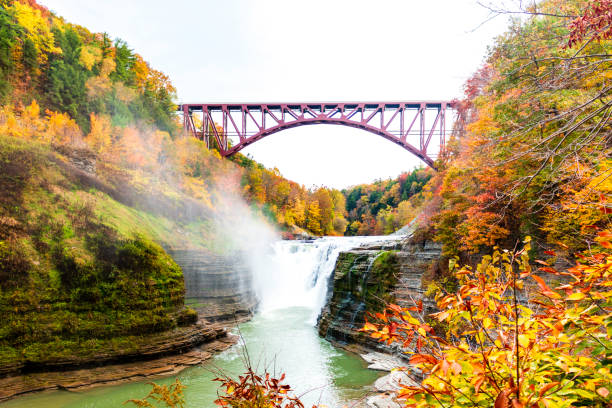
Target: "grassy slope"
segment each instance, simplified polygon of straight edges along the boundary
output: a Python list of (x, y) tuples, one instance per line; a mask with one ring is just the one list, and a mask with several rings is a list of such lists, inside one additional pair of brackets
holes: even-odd
[[(42, 362), (135, 348), (141, 343), (146, 343), (146, 335), (166, 331), (194, 317), (184, 307), (184, 284), (181, 270), (155, 241), (163, 236), (175, 237), (173, 244), (178, 244), (182, 237), (170, 233), (178, 228), (174, 222), (155, 211), (148, 211), (116, 201), (112, 196), (123, 197), (125, 202), (134, 201), (123, 193), (71, 166), (66, 157), (38, 144), (0, 136), (0, 312), (4, 317), (0, 332), (0, 367)], [(206, 220), (191, 221), (191, 230), (198, 231), (205, 227)]]

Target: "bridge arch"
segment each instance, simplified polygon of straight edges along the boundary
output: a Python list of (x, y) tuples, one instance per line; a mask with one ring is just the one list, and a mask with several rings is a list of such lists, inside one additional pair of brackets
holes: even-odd
[[(441, 138), (438, 146), (440, 150), (444, 149), (446, 137), (446, 111), (453, 108), (453, 102), (435, 101), (433, 102), (385, 102), (321, 103), (239, 104), (184, 104), (178, 107), (182, 113), (185, 131), (208, 143), (213, 137), (216, 141), (222, 156), (229, 156), (267, 136), (292, 128), (316, 124), (330, 124), (346, 126), (363, 130), (382, 137), (404, 148), (434, 169), (435, 156), (427, 150), (435, 133)], [(200, 129), (194, 120), (194, 114), (202, 114), (202, 124)], [(426, 114), (430, 115), (433, 111), (433, 119), (426, 121)]]

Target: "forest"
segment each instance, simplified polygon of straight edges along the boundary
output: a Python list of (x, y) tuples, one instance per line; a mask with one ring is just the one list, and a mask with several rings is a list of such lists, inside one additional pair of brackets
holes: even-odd
[[(460, 120), (439, 172), (435, 172), (424, 188), (429, 194), (419, 216), (418, 239), (431, 239), (442, 243), (444, 261), (434, 267), (435, 280), (429, 289), (439, 311), (424, 320), (422, 303), (409, 307), (391, 306), (362, 329), (385, 343), (416, 344), (410, 362), (425, 373), (420, 387), (406, 386), (399, 393), (409, 407), (449, 406), (542, 407), (609, 406), (611, 377), (610, 363), (612, 316), (610, 287), (612, 270), (611, 217), (611, 101), (612, 1), (546, 0), (525, 8), (490, 50), (485, 62), (465, 84), (465, 96), (460, 102)], [(528, 304), (520, 298), (531, 293)]]

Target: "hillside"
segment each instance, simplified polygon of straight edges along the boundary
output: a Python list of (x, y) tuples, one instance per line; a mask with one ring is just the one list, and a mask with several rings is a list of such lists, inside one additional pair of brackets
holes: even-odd
[[(534, 250), (540, 252), (552, 246), (561, 247), (567, 254), (582, 250), (593, 244), (598, 232), (610, 227), (610, 199), (612, 188), (610, 147), (612, 130), (609, 119), (612, 106), (610, 83), (612, 68), (609, 58), (612, 48), (609, 38), (600, 32), (603, 22), (594, 12), (605, 13), (605, 9), (584, 1), (548, 0), (538, 4), (538, 13), (524, 21), (516, 20), (507, 33), (498, 38), (485, 63), (465, 84), (465, 97), (459, 106), (460, 126), (455, 127), (446, 162), (426, 186), (434, 194), (426, 205), (421, 221), (429, 236), (442, 243), (447, 256), (472, 254), (490, 250), (495, 245), (508, 248), (528, 234), (535, 240)], [(577, 18), (558, 17), (558, 10)]]
[[(382, 349), (400, 350), (408, 362), (400, 361), (394, 381), (402, 381), (395, 395), (386, 392), (374, 398), (372, 406), (448, 407), (610, 407), (612, 376), (610, 363), (612, 316), (612, 204), (612, 86), (612, 2), (605, 0), (548, 0), (527, 3), (486, 3), (493, 15), (515, 15), (507, 32), (496, 39), (483, 64), (465, 84), (465, 97), (457, 102), (459, 117), (447, 148), (422, 193), (407, 200), (418, 216), (416, 233), (393, 254), (401, 263), (393, 272), (391, 281), (358, 272), (372, 265), (372, 248), (363, 247), (343, 254), (336, 268), (334, 294), (321, 320), (321, 333), (359, 344), (376, 343)], [(362, 311), (352, 299), (373, 303), (383, 297), (366, 297), (385, 284), (387, 296), (395, 296), (383, 311), (371, 304), (372, 313), (355, 325), (356, 317)]]
[(153, 68), (124, 42), (65, 21), (34, 1), (0, 1), (0, 154), (3, 163), (0, 175), (0, 309), (10, 316), (0, 331), (0, 365), (10, 371), (38, 365), (133, 353), (160, 333), (168, 337), (195, 323), (195, 313), (184, 306), (184, 288), (182, 272), (165, 250), (193, 250), (222, 255), (237, 249), (232, 236), (245, 218), (260, 215), (291, 237), (329, 234), (342, 235), (346, 226), (343, 194), (323, 187), (313, 192), (240, 154), (227, 161), (198, 141), (182, 135), (175, 112), (175, 91), (168, 77)]
[(214, 221), (219, 217), (214, 204), (240, 192), (241, 169), (207, 150), (200, 142), (180, 137), (174, 118), (174, 90), (167, 77), (155, 70), (121, 41), (111, 41), (107, 35), (90, 33), (86, 28), (65, 22), (34, 2), (4, 1), (0, 3), (0, 280), (0, 309), (6, 317), (0, 330), (0, 373), (36, 370), (46, 366), (98, 362), (137, 354), (143, 350), (171, 351), (188, 345), (182, 339), (206, 337), (195, 324), (196, 312), (184, 306), (184, 286), (182, 270), (164, 250), (194, 248), (212, 253), (227, 251), (229, 244)]

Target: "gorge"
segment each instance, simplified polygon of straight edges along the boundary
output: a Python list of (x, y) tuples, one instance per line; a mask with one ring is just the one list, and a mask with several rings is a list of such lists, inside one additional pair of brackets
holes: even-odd
[[(234, 321), (243, 321), (230, 332), (243, 336), (240, 342), (203, 363), (173, 374), (158, 367), (163, 377), (155, 381), (167, 385), (177, 378), (189, 387), (185, 395), (188, 406), (208, 406), (216, 398), (217, 386), (212, 380), (220, 371), (238, 375), (244, 368), (243, 355), (246, 351), (259, 367), (274, 365), (277, 373), (284, 372), (299, 394), (306, 393), (301, 399), (306, 403), (320, 403), (336, 406), (363, 398), (381, 373), (366, 369), (366, 363), (357, 355), (335, 347), (318, 335), (316, 325), (323, 306), (327, 310), (336, 308), (335, 297), (346, 296), (346, 292), (331, 293), (334, 288), (327, 285), (345, 278), (345, 259), (355, 253), (384, 254), (391, 248), (401, 248), (403, 236), (382, 237), (370, 236), (366, 237), (328, 237), (310, 241), (277, 241), (268, 243), (266, 252), (254, 259), (247, 259), (246, 254), (223, 257), (196, 251), (171, 251), (172, 255), (184, 271), (187, 303), (197, 311), (202, 319), (222, 325), (232, 325)], [(135, 375), (129, 383), (117, 385), (75, 387), (21, 397), (3, 404), (8, 407), (17, 407), (26, 404), (43, 408), (60, 406), (65, 407), (83, 406), (104, 408), (117, 406), (139, 394), (145, 394), (149, 386)], [(336, 329), (328, 334), (331, 339), (337, 338), (341, 326), (354, 335), (357, 323), (364, 315), (350, 322), (344, 320), (346, 312), (331, 320), (328, 312), (324, 312), (320, 324), (331, 325)], [(46, 380), (66, 383), (67, 378), (61, 379), (51, 377)], [(164, 365), (176, 369), (185, 368), (171, 366), (171, 358)], [(356, 261), (353, 269), (363, 271)], [(89, 373), (92, 377), (98, 375), (94, 369)], [(206, 343), (199, 349), (207, 349)], [(193, 359), (193, 353), (185, 355)]]

